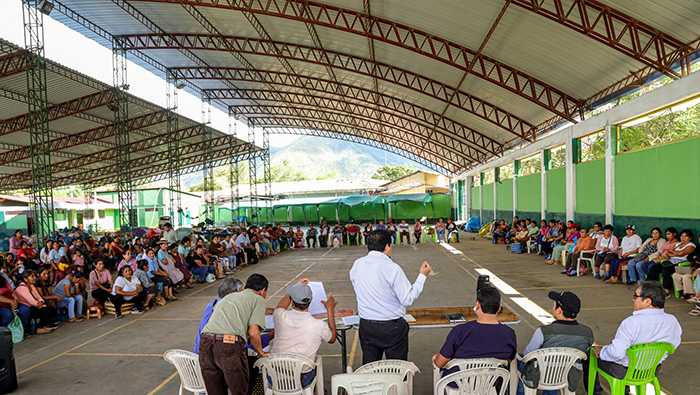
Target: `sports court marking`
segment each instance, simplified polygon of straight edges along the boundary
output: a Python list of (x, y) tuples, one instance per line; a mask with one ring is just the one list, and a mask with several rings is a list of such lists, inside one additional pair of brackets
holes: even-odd
[(139, 354), (117, 353), (67, 353), (64, 355), (71, 356), (94, 356), (127, 357), (157, 357), (162, 358), (164, 354)]

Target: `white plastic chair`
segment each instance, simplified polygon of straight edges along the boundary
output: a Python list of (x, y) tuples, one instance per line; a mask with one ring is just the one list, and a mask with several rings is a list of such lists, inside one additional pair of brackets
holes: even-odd
[[(448, 370), (458, 366), (459, 371), (463, 371), (476, 368), (489, 367), (503, 367), (508, 366), (508, 361), (495, 358), (476, 358), (472, 359), (453, 359), (448, 362), (443, 369)], [(438, 382), (441, 378), (441, 369), (433, 365), (433, 387), (435, 388)]]
[(526, 242), (526, 246), (527, 252), (529, 255), (531, 252), (531, 248), (536, 245), (536, 244), (532, 238), (531, 238)]
[[(322, 364), (322, 358), (318, 356), (315, 363), (309, 359), (300, 355), (288, 353), (282, 353), (278, 354), (271, 354), (264, 358), (258, 359), (254, 366), (261, 369), (265, 395), (282, 394), (287, 394), (310, 395), (314, 394), (314, 387), (316, 390), (316, 394), (324, 394), (324, 384)], [(317, 370), (315, 380), (307, 387), (302, 389), (301, 380), (301, 373), (304, 366)], [(271, 389), (267, 376), (269, 375), (272, 381), (272, 387)]]
[[(504, 395), (507, 390), (510, 378), (510, 372), (504, 368), (496, 367), (483, 367), (457, 372), (440, 379), (435, 387), (434, 395), (456, 394), (463, 395), (484, 395), (493, 394)], [(500, 390), (496, 390), (495, 385), (500, 378), (501, 380)], [(448, 383), (455, 383), (457, 388), (448, 387)]]
[[(592, 270), (593, 266), (594, 267), (595, 262), (596, 250), (583, 250), (585, 251), (580, 251), (580, 254), (578, 259), (577, 260), (577, 270), (576, 274), (577, 276), (581, 276), (581, 262), (584, 261), (588, 261)], [(590, 257), (586, 257), (582, 256), (585, 254), (589, 254), (592, 256)], [(593, 270), (590, 271), (593, 273)]]
[(206, 394), (206, 390), (200, 367), (198, 355), (189, 351), (176, 349), (172, 349), (166, 351), (163, 355), (165, 361), (174, 365), (181, 379), (179, 394), (183, 395), (185, 390), (198, 394)]
[(335, 374), (331, 379), (332, 395), (338, 395), (340, 387), (346, 390), (347, 395), (404, 395), (403, 375), (395, 373), (352, 373), (350, 374)]
[(395, 373), (401, 375), (404, 382), (404, 393), (407, 395), (412, 395), (413, 385), (413, 376), (420, 371), (414, 363), (401, 360), (381, 360), (370, 363), (364, 365), (355, 370), (355, 373)]
[[(540, 380), (537, 389), (533, 389), (524, 385), (525, 395), (536, 395), (538, 390), (559, 390), (562, 394), (575, 395), (575, 393), (568, 390), (568, 373), (577, 360), (583, 360), (587, 359), (587, 355), (578, 349), (565, 347), (558, 347), (556, 348), (545, 348), (536, 350), (531, 352), (520, 359), (519, 355), (517, 358), (526, 363), (532, 360), (537, 360), (540, 376)], [(518, 377), (522, 380), (522, 374), (518, 373)]]

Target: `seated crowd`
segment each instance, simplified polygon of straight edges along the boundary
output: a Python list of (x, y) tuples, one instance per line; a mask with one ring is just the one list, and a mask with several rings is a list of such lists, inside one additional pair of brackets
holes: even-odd
[[(700, 315), (700, 281), (694, 281), (700, 272), (700, 250), (693, 241), (695, 236), (690, 228), (679, 231), (672, 226), (663, 231), (657, 227), (653, 228), (649, 237), (644, 240), (636, 232), (634, 225), (626, 225), (625, 230), (626, 235), (620, 238), (613, 235), (614, 227), (597, 222), (590, 228), (583, 227), (571, 221), (542, 220), (538, 229), (536, 222), (527, 219), (523, 221), (516, 216), (512, 224), (508, 225), (504, 220), (494, 221), (492, 243), (520, 243), (523, 249), (527, 249), (529, 244), (537, 249), (539, 255), (545, 255), (545, 262), (549, 264), (560, 264), (565, 267), (562, 273), (571, 276), (582, 275), (589, 269), (584, 265), (580, 266), (582, 273), (577, 273), (577, 262), (581, 257), (593, 261), (592, 268), (594, 277), (610, 284), (638, 284), (645, 280), (661, 282), (668, 298), (677, 291), (680, 297), (695, 305), (690, 314), (695, 316)], [(622, 278), (626, 271), (626, 278)]]
[[(498, 314), (501, 310), (501, 294), (497, 288), (486, 286), (478, 290), (474, 309), (476, 320), (454, 326), (437, 353), (432, 356), (432, 364), (450, 386), (456, 386), (460, 380), (458, 367), (446, 368), (449, 362), (456, 359), (495, 358), (503, 365), (515, 363), (523, 378), (517, 393), (523, 393), (524, 387), (537, 388), (541, 373), (537, 363), (520, 361), (523, 355), (545, 348), (572, 348), (596, 357), (596, 370), (589, 371), (589, 358), (578, 358), (566, 376), (568, 391), (575, 391), (582, 379), (585, 387), (592, 385), (589, 393), (602, 394), (597, 372), (601, 371), (612, 377), (620, 379), (625, 377), (630, 363), (626, 352), (632, 345), (655, 342), (666, 342), (676, 349), (680, 344), (682, 330), (676, 318), (664, 312), (665, 292), (659, 281), (643, 281), (636, 287), (633, 298), (634, 313), (622, 322), (612, 342), (604, 346), (595, 345), (593, 329), (576, 321), (582, 306), (579, 297), (571, 292), (551, 292), (553, 322), (536, 328), (523, 354), (518, 354), (517, 338), (514, 330), (499, 322)], [(273, 331), (264, 334), (268, 280), (260, 274), (252, 274), (244, 283), (231, 277), (220, 284), (218, 298), (207, 304), (194, 343), (207, 393), (244, 395), (257, 374), (248, 369), (247, 350), (255, 351), (258, 358), (273, 357), (277, 354), (295, 354), (308, 360), (298, 371), (300, 386), (307, 388), (312, 385), (321, 367), (316, 365), (316, 355), (321, 344), (336, 341), (335, 313), (336, 301), (330, 292), (323, 302), (328, 319), (324, 321), (312, 316), (307, 310), (314, 296), (306, 278), (286, 287), (286, 293), (272, 313)], [(412, 285), (401, 268), (391, 260), (391, 237), (389, 233), (376, 231), (369, 234), (369, 254), (356, 260), (350, 272), (350, 279), (356, 292), (360, 319), (359, 334), (363, 365), (383, 359), (408, 359), (408, 325), (403, 318), (407, 308), (419, 297), (431, 267), (427, 262), (422, 263), (418, 277)], [(289, 365), (283, 369), (270, 369), (262, 379), (271, 388), (274, 379), (288, 380)], [(393, 278), (395, 282), (387, 284), (383, 277)], [(503, 385), (501, 380), (493, 382), (496, 387)], [(548, 395), (558, 391), (544, 391)]]

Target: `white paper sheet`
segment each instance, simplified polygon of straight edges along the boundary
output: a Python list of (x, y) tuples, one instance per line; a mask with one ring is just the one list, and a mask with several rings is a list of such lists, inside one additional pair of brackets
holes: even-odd
[(327, 299), (327, 295), (322, 282), (309, 282), (308, 284), (312, 291), (312, 298), (313, 298), (308, 310), (310, 314), (327, 313), (325, 306), (321, 303)]
[(343, 324), (346, 325), (350, 326), (353, 325), (359, 325), (360, 319), (359, 315), (351, 315), (353, 316), (342, 317)]
[(273, 315), (265, 315), (265, 326), (267, 330), (271, 330), (274, 329)]

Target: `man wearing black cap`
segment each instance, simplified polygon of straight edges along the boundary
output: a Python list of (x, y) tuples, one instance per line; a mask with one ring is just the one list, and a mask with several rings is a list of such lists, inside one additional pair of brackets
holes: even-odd
[[(576, 318), (581, 308), (581, 301), (573, 292), (559, 292), (551, 291), (548, 296), (554, 301), (552, 313), (555, 321), (548, 325), (541, 326), (537, 328), (530, 342), (524, 351), (524, 355), (541, 348), (558, 347), (568, 347), (577, 349), (587, 354), (590, 347), (595, 340), (591, 328), (577, 322)], [(581, 377), (588, 377), (588, 360), (581, 363), (576, 363), (570, 371), (568, 377), (570, 391), (575, 391)], [(536, 388), (537, 384), (533, 379), (535, 369), (533, 361), (518, 367), (523, 371), (523, 381), (530, 387)], [(594, 394), (601, 394), (602, 389), (596, 380)], [(544, 391), (542, 395), (555, 394), (558, 391)], [(587, 386), (587, 380), (584, 380), (584, 386)]]

